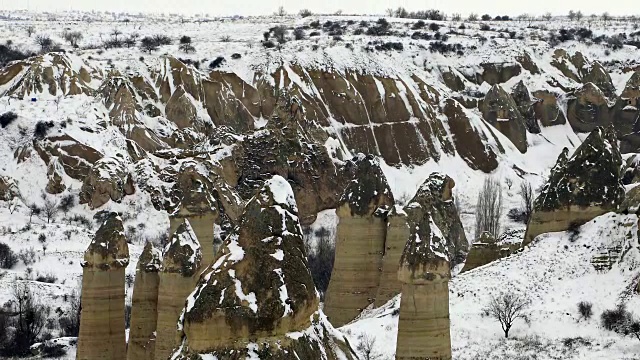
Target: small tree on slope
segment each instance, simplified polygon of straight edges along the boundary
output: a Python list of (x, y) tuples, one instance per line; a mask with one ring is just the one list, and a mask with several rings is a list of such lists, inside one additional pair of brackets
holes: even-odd
[(477, 239), (484, 232), (489, 232), (496, 238), (498, 237), (500, 230), (500, 220), (502, 215), (503, 201), (502, 189), (499, 182), (492, 178), (487, 178), (484, 183), (478, 197), (476, 209), (476, 220), (475, 235)]
[(492, 297), (488, 305), (484, 310), (486, 314), (499, 321), (506, 338), (508, 338), (509, 332), (512, 327), (516, 319), (522, 319), (527, 323), (529, 323), (529, 319), (526, 313), (526, 311), (529, 305), (529, 301), (524, 296), (508, 293), (495, 297), (497, 296)]

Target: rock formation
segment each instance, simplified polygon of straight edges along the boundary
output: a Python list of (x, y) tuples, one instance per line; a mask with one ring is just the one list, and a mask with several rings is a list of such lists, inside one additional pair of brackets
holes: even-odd
[(599, 126), (607, 126), (611, 124), (609, 104), (606, 96), (597, 86), (592, 83), (587, 83), (574, 93), (575, 98), (568, 102), (567, 115), (568, 120), (574, 130), (578, 132), (592, 132)]
[(482, 112), (484, 119), (506, 136), (515, 145), (517, 149), (524, 153), (527, 151), (527, 139), (525, 121), (521, 115), (515, 102), (511, 96), (499, 85), (494, 85), (485, 97), (480, 110)]
[(168, 359), (174, 347), (178, 344), (177, 325), (180, 314), (188, 295), (192, 292), (197, 280), (197, 276), (202, 260), (202, 251), (195, 233), (188, 220), (184, 219), (173, 235), (170, 242), (164, 249), (162, 268), (159, 276), (160, 278), (157, 307), (158, 312), (155, 351), (155, 360), (164, 360)]
[(77, 360), (105, 360), (126, 359), (125, 323), (125, 268), (129, 262), (129, 254), (128, 247), (121, 218), (116, 213), (110, 213), (95, 235), (84, 255), (83, 268), (80, 329), (78, 339)]
[(539, 101), (533, 97), (526, 86), (523, 81), (519, 81), (513, 89), (511, 94), (517, 106), (519, 112), (523, 117), (528, 132), (536, 134), (541, 132), (540, 127), (538, 123), (534, 109), (534, 105)]
[(0, 175), (0, 200), (10, 201), (11, 200), (18, 196), (19, 192), (14, 180), (7, 176)]
[(119, 202), (123, 199), (125, 195), (131, 195), (135, 193), (135, 187), (131, 175), (127, 173), (125, 166), (121, 159), (113, 157), (99, 159), (91, 169), (89, 173), (84, 179), (79, 198), (81, 203), (86, 203), (93, 209), (101, 207), (110, 200)]
[(400, 268), (398, 272), (398, 278), (402, 283), (402, 291), (396, 350), (396, 359), (401, 360), (425, 359), (436, 360), (448, 360), (452, 359), (451, 350), (449, 308), (449, 297), (448, 282), (450, 278), (450, 267), (446, 253), (447, 245), (446, 240), (431, 216), (428, 210), (416, 207), (407, 209), (408, 219), (410, 224), (411, 234), (407, 242), (400, 261)]
[(64, 169), (56, 157), (54, 157), (48, 166), (47, 171), (48, 182), (45, 189), (47, 193), (52, 194), (60, 194), (67, 188), (63, 181)]
[(581, 225), (602, 214), (616, 209), (624, 199), (625, 191), (621, 181), (621, 173), (622, 161), (613, 129), (596, 128), (578, 148), (569, 160), (566, 150), (561, 154), (540, 194), (534, 204), (534, 209), (529, 222), (523, 245), (530, 243), (535, 237), (543, 233), (563, 231), (575, 226)]
[(386, 220), (387, 225), (385, 238), (383, 259), (382, 260), (382, 267), (378, 289), (375, 298), (375, 306), (380, 307), (396, 295), (400, 293), (402, 285), (398, 280), (397, 274), (399, 266), (399, 261), (410, 233), (405, 211), (399, 205), (395, 205), (388, 214)]
[[(510, 255), (521, 247), (521, 241), (515, 242), (508, 242), (504, 241), (503, 236), (496, 240), (491, 233), (483, 232), (479, 238), (475, 240), (472, 244), (464, 266), (460, 273), (465, 272), (487, 264)], [(521, 240), (523, 235), (521, 232), (517, 234), (517, 238)]]
[(534, 98), (537, 99), (533, 106), (535, 117), (542, 125), (547, 127), (557, 125), (561, 125), (566, 123), (566, 118), (564, 113), (558, 104), (558, 99), (556, 94), (545, 90), (533, 91)]
[(155, 356), (156, 335), (156, 331), (158, 312), (158, 295), (160, 278), (159, 272), (162, 265), (161, 254), (159, 250), (155, 249), (151, 243), (147, 242), (142, 253), (139, 258), (136, 273), (132, 299), (130, 328), (129, 339), (127, 350), (127, 360), (153, 360)]
[(378, 290), (385, 244), (386, 227), (385, 216), (394, 202), (389, 186), (377, 160), (373, 157), (361, 155), (347, 165), (347, 173), (353, 174), (352, 180), (346, 188), (341, 199), (337, 212), (339, 219), (336, 237), (336, 253), (334, 265), (325, 300), (325, 312), (334, 326), (342, 326), (355, 318), (360, 312), (374, 301)]
[(182, 313), (179, 326), (182, 336), (182, 342), (173, 357), (177, 359), (189, 359), (206, 354), (211, 357), (224, 360), (258, 356), (265, 359), (335, 359), (345, 357), (352, 360), (351, 350), (340, 339), (336, 339), (331, 327), (319, 310), (319, 298), (306, 263), (301, 227), (297, 215), (297, 207), (291, 186), (285, 179), (274, 175), (247, 204), (237, 227), (226, 239), (220, 254), (216, 261), (204, 271), (199, 283), (188, 299)]

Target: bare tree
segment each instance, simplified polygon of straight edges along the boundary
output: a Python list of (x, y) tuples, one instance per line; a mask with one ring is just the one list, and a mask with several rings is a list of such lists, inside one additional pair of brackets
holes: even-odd
[(552, 13), (548, 12), (546, 13), (542, 16), (544, 20), (549, 21), (550, 21), (553, 17)]
[(531, 185), (527, 180), (521, 183), (519, 192), (518, 192), (521, 198), (522, 203), (523, 207), (523, 211), (525, 218), (525, 220), (527, 223), (533, 211), (534, 195), (533, 190)]
[(576, 19), (577, 21), (581, 21), (582, 17), (583, 19), (583, 14), (580, 10), (575, 13)]
[(69, 32), (65, 31), (63, 35), (64, 39), (74, 48), (78, 46), (78, 41), (82, 39), (83, 35), (81, 32), (77, 31)]
[(477, 13), (471, 13), (468, 17), (468, 21), (472, 21), (473, 22), (478, 21), (478, 19), (479, 17)]
[(28, 286), (22, 283), (16, 282), (13, 285), (12, 298), (11, 302), (13, 313), (15, 317), (15, 334), (14, 339), (15, 353), (18, 355), (25, 355), (29, 354), (30, 346), (35, 343), (37, 338), (40, 334), (45, 326), (46, 320), (49, 315), (50, 309), (37, 303), (33, 294), (30, 290)]
[(287, 13), (284, 7), (282, 6), (280, 6), (276, 12), (275, 15), (280, 16), (282, 17), (287, 15)]
[(29, 214), (30, 218), (29, 219), (29, 223), (33, 222), (32, 221), (32, 217), (35, 216), (33, 215), (38, 216), (42, 211), (43, 210), (34, 203), (28, 205), (29, 210)]
[(491, 178), (486, 178), (478, 197), (476, 209), (476, 219), (475, 236), (478, 237), (484, 232), (488, 232), (497, 238), (501, 227), (500, 222), (503, 209), (503, 200), (502, 189), (498, 180)]
[(118, 36), (122, 34), (122, 33), (119, 29), (115, 28), (116, 29), (113, 29), (110, 35), (113, 37), (114, 37), (115, 41), (118, 41)]
[(570, 21), (574, 21), (576, 17), (576, 13), (572, 10), (570, 10), (568, 16), (568, 17)]
[(513, 185), (513, 179), (509, 178), (506, 178), (505, 180), (505, 184), (506, 184), (509, 190), (510, 190)]
[(488, 305), (484, 310), (486, 314), (492, 317), (500, 322), (505, 338), (508, 338), (509, 332), (512, 327), (515, 320), (520, 319), (524, 320), (528, 325), (529, 321), (526, 311), (530, 303), (524, 296), (508, 293), (498, 296), (493, 296)]
[(382, 354), (376, 352), (374, 348), (376, 338), (365, 333), (361, 333), (358, 337), (359, 342), (358, 343), (356, 349), (361, 355), (363, 360), (376, 360), (382, 358)]
[(48, 52), (53, 46), (53, 42), (49, 36), (41, 34), (41, 35), (36, 36), (35, 42), (41, 47), (41, 51), (44, 52)]
[(35, 32), (35, 27), (31, 25), (26, 28), (26, 31), (29, 37), (31, 37)]
[(43, 212), (47, 219), (47, 223), (51, 223), (55, 218), (57, 215), (59, 211), (58, 203), (50, 198), (46, 197), (43, 208)]
[(605, 24), (611, 19), (611, 18), (608, 12), (604, 12), (601, 16), (602, 19)]

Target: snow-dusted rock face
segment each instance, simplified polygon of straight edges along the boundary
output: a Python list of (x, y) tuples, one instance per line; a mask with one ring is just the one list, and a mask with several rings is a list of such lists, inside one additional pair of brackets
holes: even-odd
[[(398, 327), (396, 351), (396, 358), (405, 360), (420, 358), (426, 359), (451, 360), (451, 347), (449, 309), (449, 295), (448, 282), (450, 278), (449, 259), (446, 253), (446, 239), (428, 212), (421, 214), (420, 221), (411, 223), (411, 235), (407, 242), (401, 257), (398, 278), (402, 284), (402, 292)], [(416, 219), (415, 208), (407, 208), (409, 219)]]
[(115, 213), (110, 213), (97, 231), (84, 255), (82, 283), (82, 291), (80, 327), (78, 342), (77, 359), (85, 360), (96, 359), (124, 359), (126, 355), (125, 324), (125, 268), (129, 262), (129, 252), (121, 218)]
[(523, 118), (528, 132), (535, 134), (540, 133), (540, 127), (537, 120), (534, 108), (534, 106), (539, 100), (534, 98), (523, 81), (519, 81), (512, 90), (511, 95), (517, 106), (519, 112)]
[(387, 180), (377, 160), (370, 156), (359, 155), (346, 165), (346, 172), (353, 176), (343, 193), (337, 213), (339, 220), (336, 237), (336, 255), (332, 274), (326, 294), (324, 310), (333, 325), (342, 326), (355, 318), (360, 312), (374, 301), (379, 287), (387, 226), (385, 219), (394, 202)]
[(163, 251), (163, 259), (159, 284), (157, 308), (158, 313), (154, 356), (155, 360), (164, 360), (170, 357), (172, 349), (179, 343), (176, 334), (176, 326), (186, 298), (193, 289), (198, 280), (198, 276), (201, 270), (203, 255), (200, 243), (189, 221), (185, 218), (173, 234), (172, 238)]
[(308, 329), (331, 327), (319, 311), (319, 299), (305, 260), (301, 226), (297, 216), (298, 211), (292, 188), (286, 180), (278, 175), (266, 181), (258, 193), (247, 203), (237, 228), (227, 237), (217, 258), (203, 273), (197, 286), (188, 297), (180, 319), (179, 328), (182, 332), (182, 343), (176, 352), (177, 358), (188, 358), (197, 354), (210, 354), (220, 359), (234, 359), (240, 356), (247, 356), (256, 350), (263, 358), (296, 358), (291, 352), (298, 352), (299, 358), (332, 359), (349, 347), (344, 344), (334, 348), (328, 345), (337, 341), (331, 331), (309, 336)]
[(0, 199), (2, 200), (9, 201), (15, 198), (19, 194), (18, 189), (13, 179), (7, 176), (0, 175)]
[(510, 139), (517, 148), (523, 153), (527, 151), (527, 129), (524, 119), (520, 113), (517, 105), (513, 98), (499, 85), (494, 85), (485, 97), (482, 103), (481, 109), (484, 119), (493, 126)]
[(149, 242), (147, 242), (142, 253), (139, 258), (135, 278), (131, 308), (131, 317), (129, 337), (127, 349), (127, 360), (153, 360), (155, 355), (155, 350), (156, 332), (158, 313), (158, 295), (160, 278), (159, 274), (162, 264), (162, 253)]
[(131, 176), (128, 172), (125, 165), (121, 159), (115, 157), (101, 158), (94, 164), (89, 173), (84, 179), (80, 194), (80, 203), (86, 203), (92, 209), (98, 208), (110, 201), (120, 202), (126, 195), (131, 195), (135, 193), (135, 185)]
[(568, 151), (563, 151), (556, 164), (551, 171), (550, 177), (534, 204), (534, 210), (529, 222), (524, 242), (525, 245), (530, 242), (539, 234), (549, 232), (561, 231), (578, 226), (604, 213), (617, 209), (624, 199), (625, 193), (621, 174), (622, 160), (613, 130), (610, 126), (606, 129), (598, 128), (593, 131), (568, 160), (567, 157)]
[(40, 157), (46, 164), (50, 163), (52, 158), (56, 157), (63, 167), (66, 174), (75, 179), (82, 180), (89, 174), (93, 165), (99, 160), (103, 158), (103, 154), (92, 147), (82, 142), (67, 134), (63, 134), (57, 135), (53, 135), (41, 140), (34, 139), (32, 145)]

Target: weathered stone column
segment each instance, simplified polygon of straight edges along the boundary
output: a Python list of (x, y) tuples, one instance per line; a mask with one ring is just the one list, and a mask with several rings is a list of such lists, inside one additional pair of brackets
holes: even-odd
[(186, 298), (193, 290), (197, 281), (196, 277), (202, 260), (202, 252), (197, 238), (188, 220), (186, 218), (173, 235), (171, 241), (164, 250), (162, 269), (159, 275), (160, 281), (158, 295), (158, 314), (156, 335), (155, 360), (167, 360), (178, 341), (177, 326), (179, 316), (185, 304)]
[(401, 292), (402, 284), (398, 279), (399, 261), (407, 241), (410, 235), (409, 226), (406, 218), (406, 214), (401, 207), (396, 205), (387, 217), (387, 225), (382, 266), (382, 271), (377, 294), (375, 300), (375, 306), (380, 307)]
[(445, 240), (428, 213), (422, 217), (418, 227), (412, 224), (412, 233), (405, 247), (400, 263), (398, 278), (402, 284), (402, 291), (397, 339), (396, 360), (411, 360), (420, 359), (439, 360), (448, 360), (452, 358), (451, 351), (448, 283), (450, 276), (450, 269), (448, 259), (444, 251), (445, 247)]
[(151, 243), (147, 242), (139, 259), (135, 279), (132, 301), (131, 318), (131, 322), (127, 352), (127, 360), (150, 360), (154, 359), (157, 321), (158, 311), (157, 307), (159, 284), (160, 279), (158, 273), (161, 267), (161, 254), (159, 250), (155, 249)]
[(112, 212), (98, 230), (88, 248), (84, 253), (82, 291), (80, 328), (78, 341), (77, 360), (124, 360), (126, 356), (125, 323), (125, 268), (129, 262), (129, 253), (121, 218)]
[(324, 311), (333, 325), (339, 327), (354, 319), (362, 310), (374, 302), (379, 287), (387, 226), (385, 220), (388, 210), (393, 204), (393, 198), (387, 182), (376, 160), (372, 157), (361, 156), (351, 163), (353, 178), (343, 193), (337, 212), (339, 219), (337, 234), (334, 266), (326, 295)]

